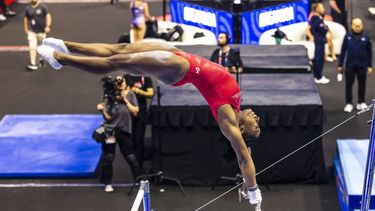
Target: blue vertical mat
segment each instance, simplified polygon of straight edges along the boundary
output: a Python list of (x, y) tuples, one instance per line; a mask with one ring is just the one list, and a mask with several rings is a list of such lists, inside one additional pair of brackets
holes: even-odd
[[(336, 143), (337, 143), (337, 154), (334, 158), (334, 165), (337, 187), (338, 196), (340, 204), (342, 211), (352, 211), (360, 208), (360, 204), (362, 196), (362, 192), (366, 165), (368, 151), (369, 141), (368, 139), (338, 139)], [(373, 182), (370, 207), (372, 211), (375, 207), (375, 184)]]
[(0, 177), (85, 177), (93, 175), (99, 162), (101, 154), (101, 146), (91, 139), (91, 135), (94, 129), (101, 124), (103, 118), (99, 115), (7, 115), (0, 121)]

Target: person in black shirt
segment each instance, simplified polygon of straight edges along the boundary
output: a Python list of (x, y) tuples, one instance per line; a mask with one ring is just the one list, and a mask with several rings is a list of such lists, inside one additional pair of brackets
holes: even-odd
[(333, 21), (339, 23), (344, 26), (344, 27), (347, 31), (348, 27), (347, 20), (347, 14), (348, 0), (330, 0), (331, 14)]
[(30, 51), (29, 49), (30, 57), (30, 64), (26, 66), (28, 70), (37, 70), (38, 68), (36, 62), (37, 56), (36, 51), (37, 47), (41, 44), (43, 39), (46, 38), (46, 34), (50, 32), (51, 30), (52, 19), (51, 15), (48, 10), (45, 4), (39, 2), (39, 0), (31, 0), (31, 4), (25, 8), (24, 29), (28, 39), (29, 45)]
[(313, 5), (314, 14), (311, 18), (309, 25), (310, 30), (313, 37), (314, 42), (315, 46), (315, 50), (313, 62), (313, 70), (315, 81), (315, 83), (320, 84), (326, 84), (330, 82), (330, 80), (324, 76), (323, 75), (324, 60), (325, 52), (325, 44), (327, 40), (326, 35), (329, 29), (328, 28), (324, 23), (323, 20), (323, 16), (325, 11), (324, 7), (322, 3), (315, 3), (317, 4)]
[(225, 67), (226, 67), (228, 71), (232, 73), (236, 73), (238, 71), (240, 74), (243, 70), (243, 66), (242, 61), (239, 55), (239, 52), (237, 52), (229, 46), (230, 38), (228, 34), (224, 32), (223, 32), (219, 34), (218, 40), (218, 44), (219, 48), (216, 49), (212, 54), (210, 60), (213, 62), (220, 64)]
[(132, 127), (132, 117), (137, 115), (139, 111), (138, 103), (135, 95), (127, 85), (126, 81), (121, 75), (116, 78), (116, 89), (120, 94), (116, 96), (116, 99), (114, 103), (105, 102), (97, 104), (97, 110), (101, 112), (105, 121), (103, 124), (107, 138), (102, 144), (102, 153), (103, 151), (102, 160), (103, 165), (102, 171), (101, 180), (105, 185), (105, 192), (113, 192), (113, 188), (111, 185), (113, 174), (113, 162), (115, 158), (116, 143), (118, 143), (121, 152), (131, 169), (134, 179), (141, 175), (141, 168), (134, 153), (133, 144), (131, 139)]
[(0, 0), (0, 6), (1, 10), (0, 17), (0, 21), (5, 21), (7, 19), (6, 16), (15, 16), (16, 14), (17, 13), (9, 9), (5, 2), (5, 0)]
[(372, 73), (372, 47), (371, 40), (368, 35), (363, 32), (363, 24), (361, 19), (355, 18), (352, 22), (352, 33), (348, 32), (345, 37), (342, 47), (338, 65), (337, 69), (339, 72), (338, 77), (338, 81), (342, 81), (343, 66), (345, 62), (345, 78), (346, 84), (345, 88), (346, 92), (346, 105), (344, 111), (349, 113), (353, 110), (352, 99), (352, 87), (354, 83), (356, 76), (358, 81), (358, 102), (356, 106), (357, 110), (361, 110), (367, 108), (365, 101), (366, 81), (366, 75)]
[(148, 110), (147, 99), (151, 99), (154, 95), (154, 92), (152, 80), (150, 77), (140, 76), (132, 76), (128, 74), (124, 76), (128, 82), (129, 80), (129, 85), (136, 96), (138, 101), (139, 109), (138, 115), (133, 117), (132, 128), (132, 137), (137, 159), (142, 168), (144, 156), (144, 139), (146, 127), (146, 123), (148, 115)]

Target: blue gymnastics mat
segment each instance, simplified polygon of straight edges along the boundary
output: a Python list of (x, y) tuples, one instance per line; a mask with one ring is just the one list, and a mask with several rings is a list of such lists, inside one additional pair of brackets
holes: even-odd
[(21, 177), (25, 178), (36, 177), (86, 177), (94, 175), (97, 166), (101, 156), (101, 146), (94, 141), (91, 137), (93, 130), (101, 124), (103, 118), (99, 115), (7, 115), (0, 121), (0, 177), (4, 178)]
[[(351, 211), (355, 210), (360, 209), (360, 203), (362, 195), (363, 185), (367, 159), (369, 140), (367, 139), (346, 139), (342, 140), (338, 139), (337, 142), (337, 153), (334, 159), (334, 168), (337, 186), (338, 197), (342, 211)], [(370, 206), (371, 210), (375, 209), (375, 193), (374, 182), (372, 188), (371, 201)]]

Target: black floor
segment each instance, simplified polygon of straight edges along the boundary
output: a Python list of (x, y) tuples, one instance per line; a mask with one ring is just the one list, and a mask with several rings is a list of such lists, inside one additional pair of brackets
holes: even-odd
[[(96, 113), (95, 106), (100, 99), (101, 91), (99, 80), (101, 76), (87, 74), (68, 67), (56, 72), (48, 68), (32, 72), (26, 71), (24, 67), (28, 62), (28, 52), (0, 52), (0, 113), (0, 117), (9, 114), (35, 114)], [(0, 188), (0, 210), (33, 210), (37, 211), (52, 210), (130, 210), (135, 197), (125, 195), (129, 188), (117, 188), (114, 194), (107, 194), (100, 188)], [(54, 19), (51, 36), (70, 40), (86, 42), (115, 42), (120, 35), (129, 30), (130, 14), (126, 2), (115, 6), (107, 4), (48, 4)], [(328, 183), (319, 185), (297, 184), (270, 185), (269, 189), (261, 185), (264, 201), (263, 210), (282, 211), (286, 210), (327, 211), (339, 210), (335, 183), (333, 176)], [(209, 187), (186, 187), (187, 197), (183, 197), (182, 193), (175, 186), (152, 186), (151, 198), (153, 210), (193, 210), (199, 207), (209, 200), (225, 191), (229, 187), (218, 187), (215, 191), (211, 191)], [(344, 83), (335, 82), (335, 63), (325, 63), (325, 74), (333, 80), (330, 84), (319, 87), (327, 119), (324, 127), (326, 131), (352, 115), (343, 112), (344, 102)], [(366, 114), (353, 120), (324, 137), (324, 153), (328, 172), (332, 167), (332, 157), (336, 150), (335, 140), (339, 138), (369, 138), (369, 126), (365, 123), (372, 115)], [(27, 45), (26, 36), (23, 31), (23, 10), (26, 5), (17, 5), (13, 7), (19, 14), (5, 22), (0, 22), (0, 45)], [(237, 192), (233, 191), (203, 210), (251, 210), (247, 202), (237, 203)], [(375, 4), (368, 0), (363, 0), (359, 2), (354, 1), (354, 15), (364, 18), (364, 22), (374, 42), (375, 28), (374, 21), (367, 17), (367, 7)], [(116, 159), (115, 166), (115, 183), (128, 183), (132, 181), (127, 165), (119, 154)], [(21, 180), (3, 179), (0, 184), (21, 183), (35, 183), (96, 182), (96, 179)], [(375, 97), (375, 81), (374, 76), (369, 76), (367, 86), (367, 101)], [(160, 15), (162, 10), (161, 3), (150, 3), (151, 13), (155, 15)]]

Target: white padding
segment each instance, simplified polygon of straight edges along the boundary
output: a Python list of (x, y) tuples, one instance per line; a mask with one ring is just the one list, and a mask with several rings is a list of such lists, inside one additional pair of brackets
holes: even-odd
[(144, 190), (142, 189), (140, 189), (137, 194), (136, 198), (131, 209), (131, 211), (137, 211), (139, 208), (141, 204), (143, 198), (144, 192)]

